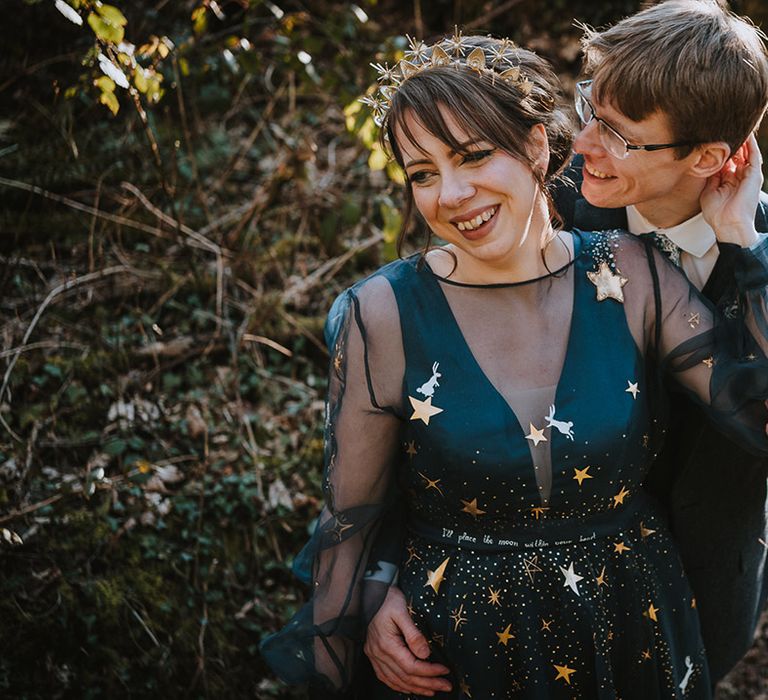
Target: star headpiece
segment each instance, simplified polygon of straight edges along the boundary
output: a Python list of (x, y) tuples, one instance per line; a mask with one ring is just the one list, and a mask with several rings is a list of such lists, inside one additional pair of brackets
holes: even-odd
[(392, 98), (403, 83), (410, 78), (426, 70), (439, 67), (468, 68), (479, 75), (484, 73), (518, 88), (524, 98), (531, 94), (533, 84), (520, 68), (518, 51), (514, 42), (507, 38), (500, 40), (497, 46), (490, 49), (491, 55), (487, 58), (483, 47), (472, 45), (471, 37), (463, 37), (460, 31), (455, 30), (453, 35), (428, 47), (423, 41), (407, 36), (409, 49), (404, 52), (404, 58), (396, 65), (391, 67), (386, 63), (373, 63), (369, 64), (378, 72), (378, 89), (373, 93), (358, 100), (372, 109), (375, 124), (381, 127), (389, 110)]

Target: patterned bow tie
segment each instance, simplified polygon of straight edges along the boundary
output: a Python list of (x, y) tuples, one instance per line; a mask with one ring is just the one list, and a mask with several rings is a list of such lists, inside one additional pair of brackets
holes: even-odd
[(681, 263), (680, 257), (681, 255), (681, 250), (669, 237), (662, 233), (656, 232), (653, 232), (646, 234), (654, 244), (656, 248), (665, 254), (673, 264), (679, 267)]

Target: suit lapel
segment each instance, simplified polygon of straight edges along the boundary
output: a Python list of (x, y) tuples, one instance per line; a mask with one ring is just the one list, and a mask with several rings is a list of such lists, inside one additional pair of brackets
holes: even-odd
[(719, 254), (714, 267), (702, 291), (703, 295), (716, 304), (724, 297), (733, 283), (733, 272), (734, 260), (739, 249), (738, 245), (730, 244), (718, 243)]
[(624, 207), (612, 209), (599, 208), (592, 205), (585, 199), (581, 197), (575, 201), (574, 214), (574, 226), (585, 231), (597, 230), (626, 229), (627, 225), (626, 209)]

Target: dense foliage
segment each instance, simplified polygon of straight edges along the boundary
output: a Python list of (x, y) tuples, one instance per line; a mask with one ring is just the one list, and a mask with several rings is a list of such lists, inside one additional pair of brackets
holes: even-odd
[(355, 102), (375, 76), (367, 62), (392, 58), (408, 33), (428, 37), (460, 26), (507, 35), (553, 59), (569, 86), (578, 70), (578, 19), (598, 25), (638, 9), (635, 0), (553, 2), (472, 0), (320, 2), (237, 0), (113, 0), (12, 0), (3, 15), (0, 90), (0, 306), (2, 310), (0, 425), (0, 696), (17, 698), (90, 697), (300, 697), (271, 679), (257, 653), (258, 639), (284, 622), (304, 595), (288, 569), (318, 509), (326, 355), (322, 339), (323, 314), (339, 289), (390, 256), (399, 224), (399, 176), (375, 148), (371, 121)]

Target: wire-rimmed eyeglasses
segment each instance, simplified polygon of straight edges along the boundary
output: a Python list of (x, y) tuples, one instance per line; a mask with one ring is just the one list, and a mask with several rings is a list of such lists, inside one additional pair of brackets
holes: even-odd
[(637, 145), (631, 144), (613, 127), (604, 120), (596, 115), (594, 108), (589, 98), (591, 92), (592, 80), (585, 80), (576, 84), (575, 103), (576, 111), (583, 128), (594, 120), (598, 122), (598, 133), (603, 147), (613, 156), (619, 159), (626, 159), (631, 151), (655, 151), (678, 147), (698, 145), (699, 142), (682, 141), (673, 143)]

